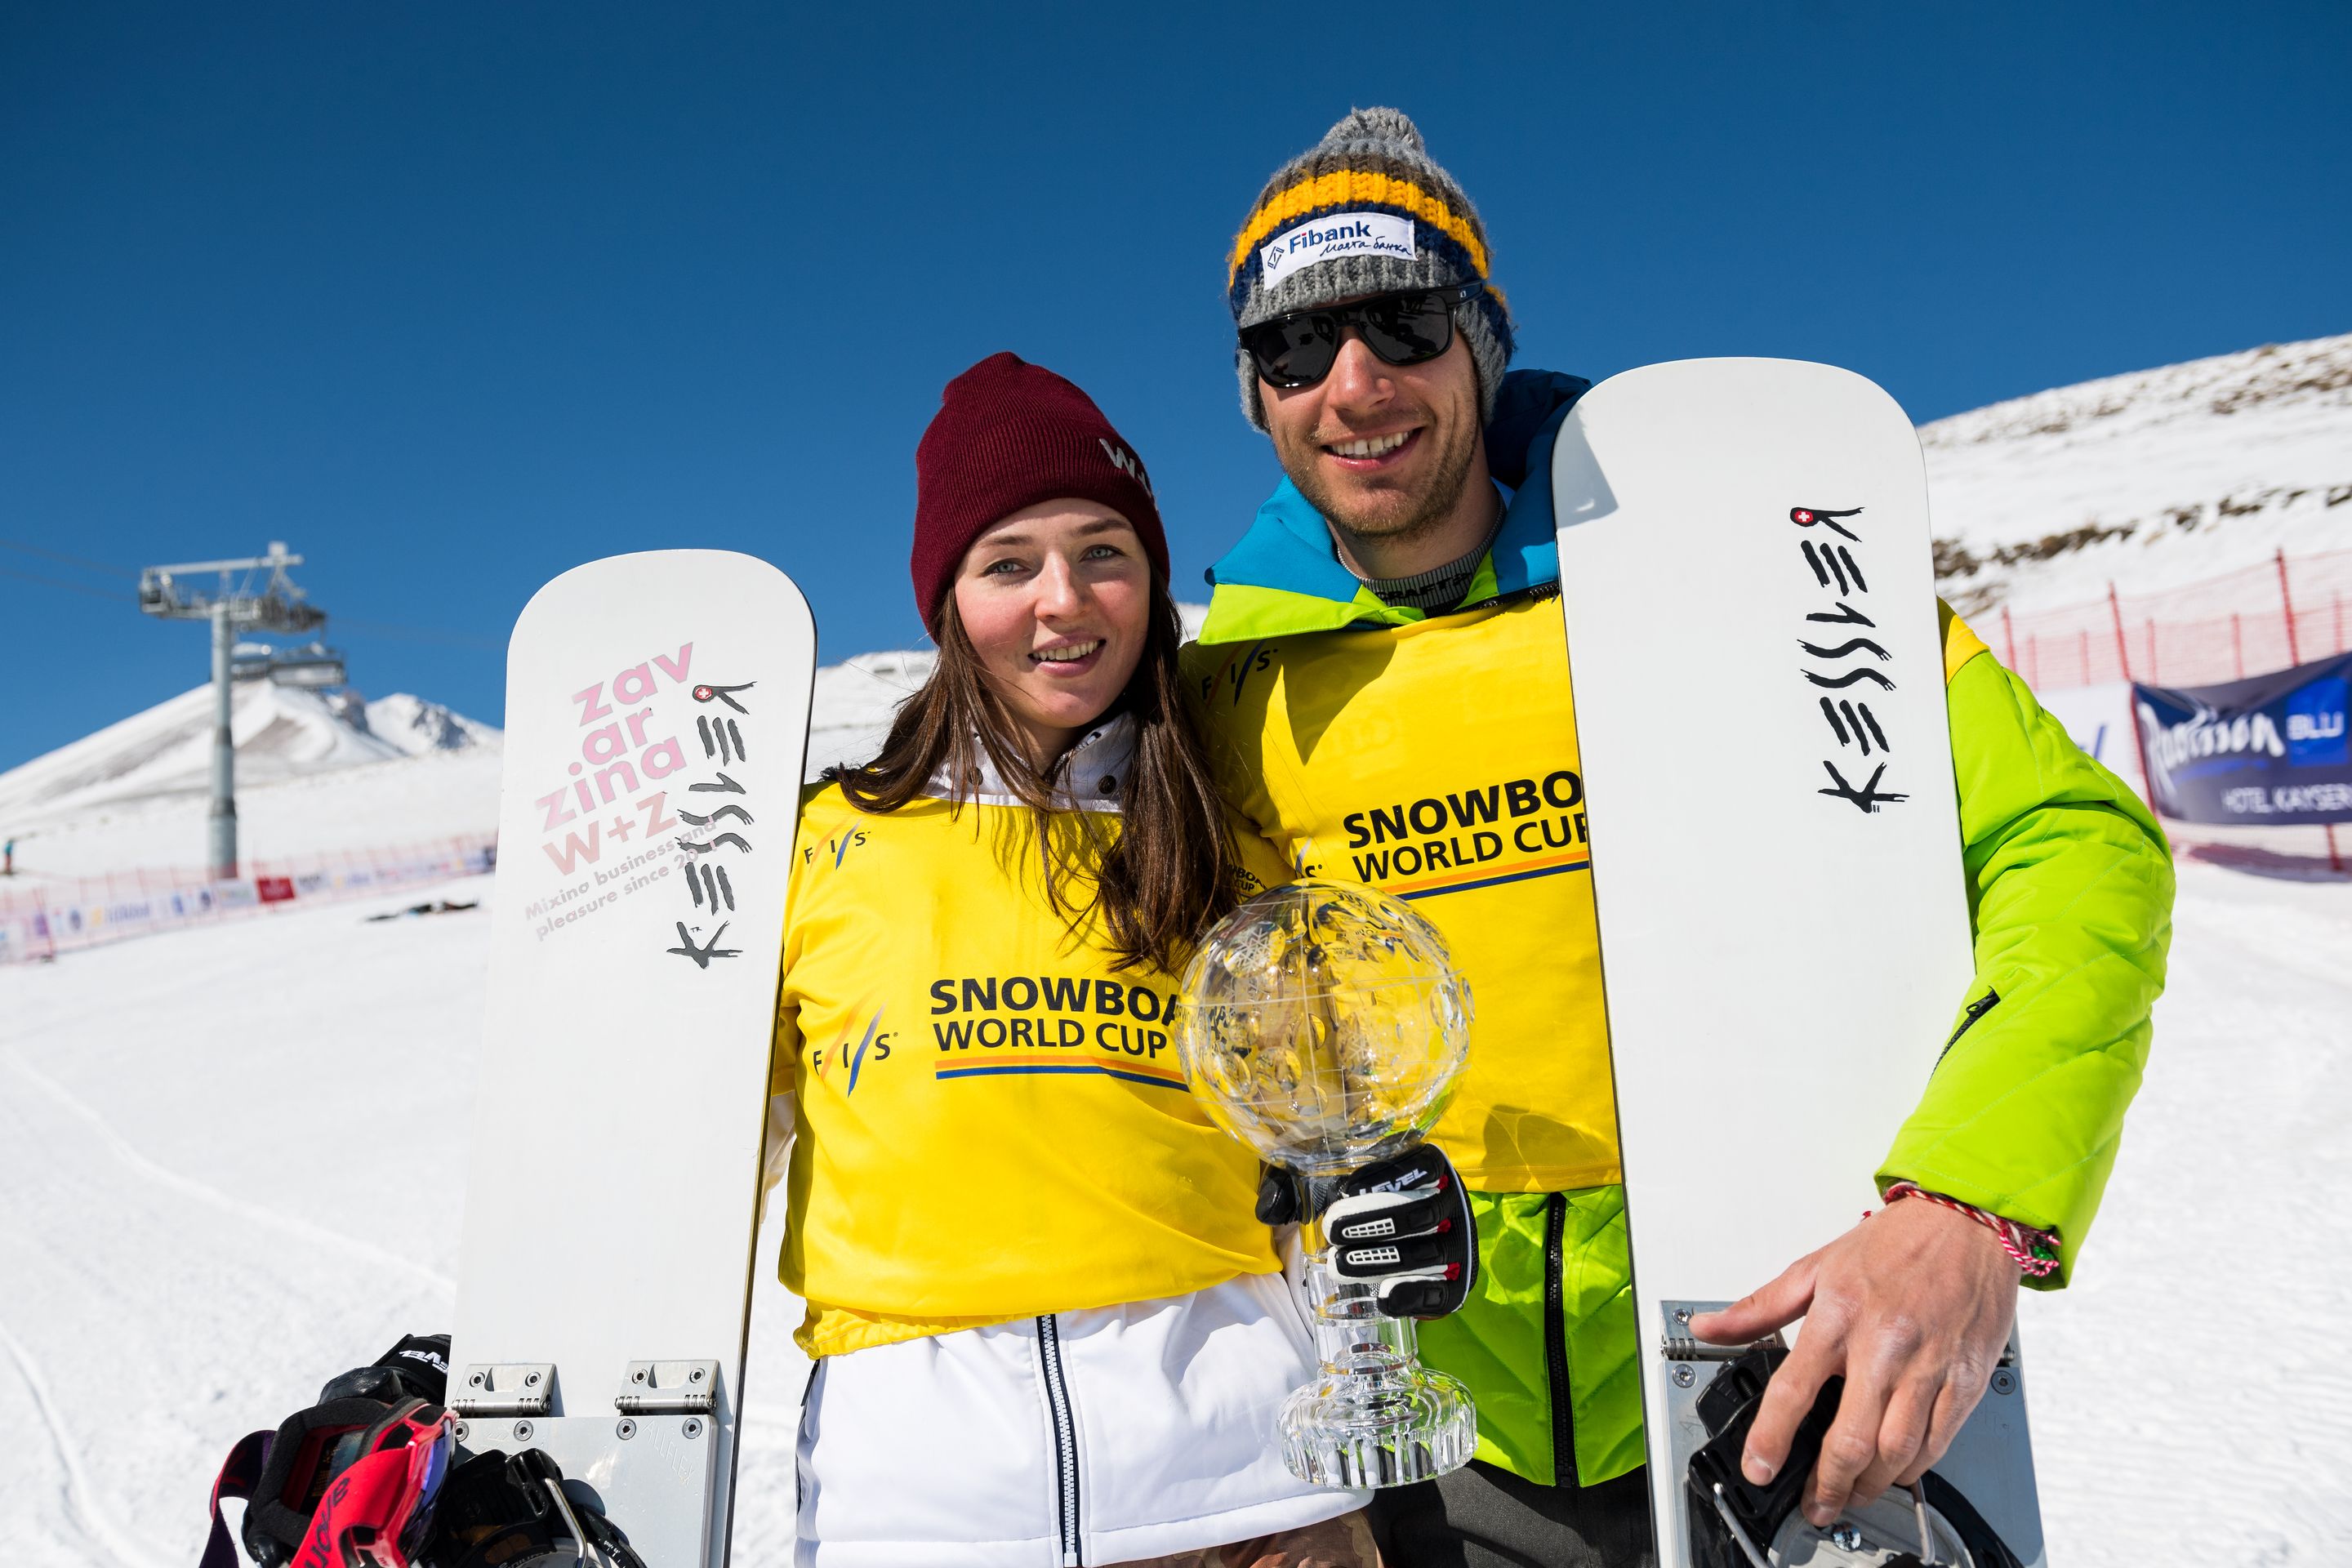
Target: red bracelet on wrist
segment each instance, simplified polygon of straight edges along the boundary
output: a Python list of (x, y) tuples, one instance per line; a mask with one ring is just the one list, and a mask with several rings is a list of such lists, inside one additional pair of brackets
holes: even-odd
[(2043, 1278), (2055, 1273), (2059, 1267), (2057, 1233), (2036, 1229), (1992, 1214), (1944, 1194), (1924, 1189), (1906, 1180), (1892, 1184), (1884, 1196), (1888, 1206), (1905, 1198), (1918, 1197), (1968, 1216), (1992, 1231), (2005, 1252), (2029, 1278)]

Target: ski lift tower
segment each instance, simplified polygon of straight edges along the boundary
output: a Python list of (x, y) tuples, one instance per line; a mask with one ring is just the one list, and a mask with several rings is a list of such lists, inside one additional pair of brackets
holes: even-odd
[[(272, 541), (264, 557), (150, 567), (142, 571), (138, 597), (142, 613), (166, 619), (207, 619), (211, 622), (215, 723), (208, 834), (208, 867), (215, 879), (235, 878), (237, 862), (231, 700), (236, 637), (241, 628), (295, 635), (322, 627), (327, 618), (286, 575), (287, 567), (301, 563), (303, 557), (288, 553), (284, 542)], [(216, 585), (210, 593), (187, 585), (182, 579), (217, 574)]]

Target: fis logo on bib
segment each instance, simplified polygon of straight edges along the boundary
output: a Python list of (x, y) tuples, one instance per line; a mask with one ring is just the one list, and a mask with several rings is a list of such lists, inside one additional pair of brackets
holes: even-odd
[(1356, 256), (1387, 257), (1410, 261), (1415, 257), (1413, 220), (1379, 212), (1358, 212), (1334, 215), (1308, 221), (1276, 237), (1262, 248), (1260, 258), (1264, 287), (1272, 288), (1297, 270), (1325, 261)]
[(855, 1016), (838, 1043), (829, 1047), (819, 1047), (809, 1051), (808, 1065), (812, 1077), (831, 1084), (834, 1070), (845, 1068), (845, 1079), (840, 1087), (845, 1096), (854, 1093), (865, 1068), (889, 1059), (897, 1038), (897, 1031), (882, 1032), (879, 1026), (885, 1007), (877, 1005), (860, 1026)]

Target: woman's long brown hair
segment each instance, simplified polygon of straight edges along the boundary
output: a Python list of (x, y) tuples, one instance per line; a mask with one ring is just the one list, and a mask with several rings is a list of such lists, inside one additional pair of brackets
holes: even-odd
[[(845, 798), (860, 811), (889, 813), (929, 793), (931, 780), (944, 773), (953, 805), (967, 804), (980, 775), (977, 750), (1034, 816), (1034, 840), (1048, 902), (1076, 931), (1091, 914), (1123, 967), (1143, 963), (1171, 974), (1179, 972), (1197, 937), (1237, 902), (1238, 868), (1204, 752), (1182, 708), (1177, 664), (1182, 632), (1176, 605), (1154, 574), (1142, 657), (1113, 711), (1124, 710), (1137, 724), (1134, 757), (1119, 787), (1120, 827), (1116, 838), (1093, 827), (1094, 814), (1074, 813), (1087, 824), (1075, 845), (1053, 830), (1054, 789), (1017, 742), (1003, 700), (989, 685), (950, 594), (944, 599), (935, 635), (940, 655), (931, 677), (899, 708), (879, 755), (861, 767), (842, 768), (835, 775)], [(1073, 876), (1093, 883), (1090, 900), (1070, 897)]]

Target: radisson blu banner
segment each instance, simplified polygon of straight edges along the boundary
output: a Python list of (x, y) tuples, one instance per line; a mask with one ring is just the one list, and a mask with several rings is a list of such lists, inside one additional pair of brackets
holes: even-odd
[(2134, 684), (2134, 703), (2157, 810), (2178, 820), (2211, 825), (2312, 825), (2352, 821), (2352, 750), (2347, 750), (2347, 688), (2352, 688), (2352, 653), (2273, 673), (2208, 688), (2176, 689)]

